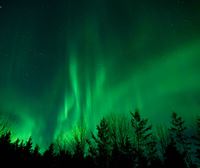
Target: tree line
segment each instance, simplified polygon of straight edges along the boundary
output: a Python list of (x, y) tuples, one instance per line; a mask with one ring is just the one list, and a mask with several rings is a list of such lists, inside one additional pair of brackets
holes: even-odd
[[(42, 154), (40, 151), (40, 147), (37, 145), (34, 146), (31, 137), (25, 142), (18, 139), (11, 143), (11, 132), (8, 130), (5, 131), (5, 127), (1, 124), (0, 133), (1, 133), (0, 140), (0, 161), (1, 165), (5, 165), (8, 167), (12, 165), (23, 167), (31, 167), (44, 166), (57, 168), (62, 167), (76, 167), (99, 168), (160, 168), (196, 168), (200, 166), (200, 118), (197, 117), (194, 128), (187, 128), (184, 119), (175, 112), (172, 113), (170, 122), (168, 127), (161, 126), (155, 131), (148, 119), (142, 117), (139, 111), (137, 110), (130, 113), (130, 121), (126, 121), (125, 119), (121, 118), (117, 120), (116, 118), (110, 119), (103, 118), (96, 127), (96, 133), (91, 132), (89, 136), (84, 132), (86, 131), (80, 129), (79, 133), (74, 136), (74, 141), (72, 149), (64, 147), (59, 143), (51, 143), (47, 149)], [(188, 129), (193, 130), (188, 133)]]

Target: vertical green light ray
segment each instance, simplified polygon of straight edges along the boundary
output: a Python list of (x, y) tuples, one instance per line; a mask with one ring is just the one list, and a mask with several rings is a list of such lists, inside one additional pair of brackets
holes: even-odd
[(74, 98), (75, 108), (74, 106), (75, 116), (74, 120), (75, 124), (77, 121), (75, 120), (79, 119), (81, 111), (80, 111), (81, 109), (80, 104), (81, 106), (80, 101), (80, 93), (79, 86), (78, 69), (77, 64), (76, 57), (75, 53), (72, 53), (70, 57), (70, 63), (69, 67), (71, 83), (72, 87), (72, 95)]

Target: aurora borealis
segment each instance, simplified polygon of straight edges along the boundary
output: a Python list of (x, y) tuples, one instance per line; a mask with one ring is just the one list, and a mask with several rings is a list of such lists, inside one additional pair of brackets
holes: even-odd
[(138, 107), (152, 122), (164, 122), (173, 110), (190, 120), (200, 112), (200, 13), (199, 7), (200, 3), (196, 0), (95, 0), (19, 0), (0, 0), (0, 7), (0, 99), (0, 115), (8, 121), (16, 137), (26, 139), (31, 135), (35, 143), (46, 146), (60, 134), (70, 134), (76, 126), (83, 125), (88, 129), (93, 130), (101, 118), (111, 113), (128, 113)]

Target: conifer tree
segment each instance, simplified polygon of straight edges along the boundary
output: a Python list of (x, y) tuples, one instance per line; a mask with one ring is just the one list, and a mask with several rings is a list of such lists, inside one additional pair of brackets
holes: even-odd
[(170, 133), (170, 137), (174, 142), (176, 146), (178, 151), (179, 151), (182, 156), (184, 160), (186, 165), (189, 167), (191, 167), (192, 162), (190, 156), (190, 150), (189, 146), (188, 137), (186, 135), (186, 131), (187, 127), (185, 126), (185, 122), (182, 117), (177, 114), (178, 113), (173, 112), (171, 118), (171, 127), (169, 129)]
[(85, 150), (86, 140), (85, 129), (83, 128), (78, 128), (75, 133), (74, 136), (74, 143), (75, 141), (74, 148), (74, 159), (81, 161), (83, 161), (84, 157)]
[(111, 138), (109, 126), (104, 117), (100, 122), (100, 123), (97, 127), (97, 132), (98, 130), (97, 137), (93, 135), (92, 136), (95, 141), (97, 145), (98, 157), (98, 163), (100, 167), (108, 167), (109, 165), (109, 160), (111, 153)]
[(46, 166), (53, 167), (55, 162), (55, 154), (54, 145), (55, 144), (51, 143), (48, 148), (44, 153), (43, 156), (43, 160), (46, 165)]
[(153, 141), (152, 126), (148, 123), (148, 119), (141, 118), (140, 114), (138, 110), (136, 110), (135, 113), (131, 113), (132, 118), (131, 119), (131, 123), (134, 130), (134, 133), (136, 141), (135, 144), (136, 142), (137, 160), (137, 167), (143, 167), (147, 166), (147, 161), (148, 163), (147, 156), (149, 157), (148, 152), (152, 151), (151, 152), (153, 155), (153, 151), (155, 155), (155, 144)]
[(6, 160), (10, 160), (11, 158), (11, 151), (12, 153), (11, 148), (12, 150), (11, 145), (11, 132), (9, 131), (5, 133), (6, 134), (1, 135), (0, 140), (0, 152), (2, 153), (1, 158), (1, 159), (4, 163)]
[(148, 124), (148, 119), (145, 119), (141, 118), (140, 114), (138, 110), (136, 110), (135, 113), (131, 113), (132, 118), (131, 121), (132, 126), (134, 130), (134, 133), (136, 141), (136, 148), (138, 152), (144, 152), (145, 148), (148, 143), (150, 138), (151, 138), (152, 134), (152, 126)]
[(200, 167), (200, 117), (198, 117), (196, 123), (196, 130), (197, 128), (196, 133), (194, 137), (196, 150), (195, 152), (195, 156), (197, 161), (197, 163)]
[(183, 168), (187, 168), (187, 167), (184, 160), (183, 156), (178, 150), (176, 146), (176, 144), (174, 140), (173, 141), (173, 137), (170, 142), (167, 146), (164, 154), (164, 164), (165, 168), (180, 168), (178, 167)]
[(185, 133), (186, 129), (187, 129), (185, 125), (185, 122), (182, 117), (177, 115), (177, 113), (173, 112), (172, 115), (171, 122), (171, 126), (169, 130), (170, 130), (170, 137), (174, 140), (176, 144), (178, 149), (182, 152), (185, 152), (189, 150), (189, 145), (187, 137)]
[(30, 156), (32, 153), (32, 138), (30, 137), (26, 143), (24, 147), (24, 149), (25, 155)]

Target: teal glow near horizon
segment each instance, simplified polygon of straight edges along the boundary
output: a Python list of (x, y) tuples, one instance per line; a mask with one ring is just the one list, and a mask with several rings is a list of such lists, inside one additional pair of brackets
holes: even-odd
[(133, 2), (129, 0), (122, 1), (104, 0), (82, 0), (78, 3), (71, 0), (49, 1), (29, 1), (21, 0), (17, 2), (2, 2), (0, 12), (2, 19), (0, 29), (0, 113), (2, 118), (7, 118), (15, 138), (26, 139), (32, 136), (34, 142), (44, 147), (61, 135), (71, 136), (75, 130), (81, 126), (89, 130), (95, 130), (98, 123), (102, 117), (112, 114), (127, 114), (139, 107), (142, 114), (154, 123), (165, 122), (170, 116), (171, 112), (175, 111), (186, 118), (188, 122), (192, 122), (195, 116), (199, 114), (200, 106), (200, 79), (199, 75), (200, 67), (200, 28), (198, 2), (182, 0), (157, 2), (145, 0)]

